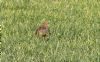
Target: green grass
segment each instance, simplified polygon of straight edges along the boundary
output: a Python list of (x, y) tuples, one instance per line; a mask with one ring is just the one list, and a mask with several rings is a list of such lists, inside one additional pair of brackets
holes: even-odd
[[(100, 62), (100, 1), (98, 0), (0, 0), (0, 14), (1, 32), (1, 42), (2, 40), (1, 47), (1, 62)], [(42, 38), (38, 38), (34, 33), (37, 27), (41, 24), (44, 19), (46, 19), (49, 21), (49, 25), (50, 31), (52, 34), (48, 36), (48, 40)]]

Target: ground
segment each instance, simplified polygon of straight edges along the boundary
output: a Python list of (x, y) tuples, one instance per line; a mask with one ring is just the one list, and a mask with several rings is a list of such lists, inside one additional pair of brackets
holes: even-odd
[[(98, 0), (0, 0), (0, 22), (1, 28), (0, 26), (1, 41), (0, 46), (1, 44), (1, 62), (100, 62), (100, 1)], [(44, 38), (39, 38), (34, 34), (36, 29), (46, 18), (49, 22), (49, 26), (50, 32), (51, 33), (48, 37)]]

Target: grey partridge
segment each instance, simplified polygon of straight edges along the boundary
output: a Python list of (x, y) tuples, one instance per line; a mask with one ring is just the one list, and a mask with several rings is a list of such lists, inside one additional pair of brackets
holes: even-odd
[(47, 20), (43, 22), (42, 25), (39, 26), (36, 30), (35, 34), (39, 36), (40, 37), (46, 37), (48, 34), (48, 29), (49, 31), (48, 26), (48, 21)]

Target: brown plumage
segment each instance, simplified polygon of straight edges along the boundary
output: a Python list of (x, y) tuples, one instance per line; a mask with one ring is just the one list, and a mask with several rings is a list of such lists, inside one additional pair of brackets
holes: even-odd
[(44, 21), (42, 24), (42, 25), (39, 26), (36, 30), (35, 34), (39, 36), (40, 37), (44, 37), (48, 35), (48, 21)]

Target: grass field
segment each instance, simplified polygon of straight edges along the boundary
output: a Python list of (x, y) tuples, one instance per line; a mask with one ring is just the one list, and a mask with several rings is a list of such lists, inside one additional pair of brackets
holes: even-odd
[[(1, 44), (0, 42), (1, 48), (1, 62), (100, 62), (100, 1), (98, 0), (0, 0), (0, 22), (1, 28), (0, 26)], [(42, 38), (38, 38), (34, 33), (36, 29), (44, 20), (45, 19), (47, 19), (49, 22), (49, 30), (50, 28), (51, 35), (50, 35), (44, 39)], [(48, 41), (47, 39), (48, 37)]]

